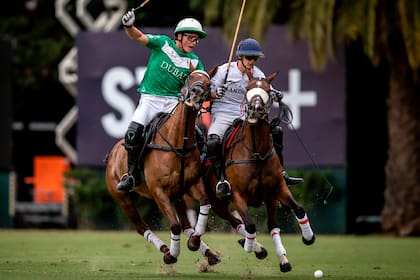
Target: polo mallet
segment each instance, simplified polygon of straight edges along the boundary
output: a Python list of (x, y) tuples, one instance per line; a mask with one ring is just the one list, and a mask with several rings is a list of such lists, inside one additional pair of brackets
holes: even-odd
[(145, 6), (150, 0), (146, 0), (139, 5), (139, 6), (134, 9), (134, 14), (136, 12)]
[(238, 34), (241, 21), (245, 6), (246, 0), (243, 0), (242, 5), (239, 16), (232, 44), (229, 57), (227, 64), (226, 75), (225, 73), (224, 83), (222, 84), (225, 84), (226, 83), (230, 67), (231, 61), (232, 63), (233, 55), (234, 51)]

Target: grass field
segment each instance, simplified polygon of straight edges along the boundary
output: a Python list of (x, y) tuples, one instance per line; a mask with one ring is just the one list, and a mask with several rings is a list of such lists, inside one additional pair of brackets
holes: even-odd
[[(247, 254), (237, 243), (238, 235), (231, 233), (206, 233), (203, 239), (220, 254), (222, 262), (202, 272), (205, 261), (199, 252), (192, 252), (187, 249), (185, 235), (182, 236), (181, 254), (176, 265), (163, 265), (162, 254), (133, 231), (78, 231), (56, 230), (0, 230), (0, 279), (61, 279), (83, 280), (90, 279), (218, 279), (313, 279), (313, 271), (320, 268), (324, 273), (323, 279), (381, 279), (409, 280), (420, 279), (420, 238), (399, 238), (387, 236), (318, 235), (314, 246), (304, 246), (298, 234), (283, 235), (282, 239), (287, 251), (288, 258), (293, 267), (292, 271), (287, 273), (280, 272), (277, 258), (271, 238), (266, 234), (258, 234), (258, 240), (267, 248), (269, 255), (265, 260), (258, 260), (253, 253)], [(169, 239), (169, 232), (156, 232), (167, 243)]]

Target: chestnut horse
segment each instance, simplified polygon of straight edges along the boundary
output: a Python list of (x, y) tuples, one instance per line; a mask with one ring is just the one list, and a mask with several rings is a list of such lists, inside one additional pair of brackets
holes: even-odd
[[(201, 163), (200, 155), (195, 142), (195, 120), (203, 102), (208, 99), (210, 82), (209, 75), (204, 71), (197, 70), (190, 73), (181, 91), (182, 95), (178, 104), (170, 114), (163, 114), (156, 117), (149, 126), (145, 134), (145, 149), (140, 161), (142, 181), (138, 183), (132, 192), (121, 191), (117, 190), (116, 186), (123, 174), (127, 172), (127, 154), (123, 144), (123, 139), (117, 142), (106, 158), (106, 181), (108, 192), (124, 211), (134, 225), (137, 232), (156, 247), (163, 255), (164, 264), (176, 263), (180, 252), (180, 236), (182, 229), (188, 239), (188, 248), (193, 251), (199, 250), (207, 259), (208, 263), (212, 265), (220, 262), (219, 257), (200, 239), (206, 230), (209, 211), (211, 207), (205, 191), (200, 172)], [(136, 199), (140, 196), (154, 200), (162, 213), (167, 219), (170, 225), (171, 239), (169, 247), (158, 237), (142, 219), (136, 207)], [(200, 203), (200, 210), (195, 228), (192, 228), (186, 214), (186, 204), (184, 198), (187, 194)]]
[[(238, 241), (246, 252), (254, 252), (257, 258), (262, 259), (267, 256), (267, 252), (261, 244), (256, 241), (256, 225), (249, 212), (249, 207), (259, 207), (264, 203), (267, 214), (267, 226), (273, 240), (281, 272), (289, 272), (292, 268), (286, 256), (286, 251), (281, 241), (279, 225), (276, 221), (276, 211), (280, 204), (294, 212), (301, 230), (303, 243), (310, 246), (315, 240), (315, 236), (310, 226), (308, 218), (304, 209), (294, 198), (282, 175), (283, 168), (275, 151), (273, 144), (268, 116), (273, 101), (279, 102), (281, 108), (286, 105), (281, 102), (282, 95), (277, 91), (271, 90), (270, 84), (278, 73), (274, 73), (264, 79), (256, 79), (251, 76), (247, 88), (244, 121), (239, 120), (234, 123), (231, 130), (226, 133), (223, 140), (225, 164), (225, 174), (231, 185), (231, 199), (218, 199), (215, 194), (215, 187), (217, 180), (214, 174), (214, 169), (206, 164), (207, 170), (204, 176), (207, 191), (215, 213), (222, 218), (227, 220), (235, 230), (245, 238)], [(231, 213), (228, 209), (231, 202), (236, 210)]]

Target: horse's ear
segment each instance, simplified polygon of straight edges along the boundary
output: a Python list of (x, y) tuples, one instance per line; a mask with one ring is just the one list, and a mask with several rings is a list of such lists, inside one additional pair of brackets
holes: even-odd
[(219, 67), (219, 65), (217, 65), (213, 67), (208, 73), (211, 79), (214, 75), (215, 75)]
[(271, 83), (272, 80), (277, 76), (278, 72), (273, 72), (275, 73), (270, 74), (266, 79)]
[(189, 67), (190, 75), (195, 69), (191, 62), (189, 63)]

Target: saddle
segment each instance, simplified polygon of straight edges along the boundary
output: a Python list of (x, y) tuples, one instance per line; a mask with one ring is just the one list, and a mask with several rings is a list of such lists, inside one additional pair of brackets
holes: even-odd
[(233, 142), (235, 138), (239, 131), (240, 127), (242, 127), (243, 121), (242, 119), (238, 118), (239, 119), (235, 119), (232, 124), (227, 130), (224, 135), (222, 142), (223, 146), (222, 144), (223, 151), (222, 152), (223, 156), (225, 153), (223, 152), (227, 149), (229, 149)]
[[(157, 148), (165, 150), (177, 150), (176, 148), (166, 147), (160, 146), (153, 143), (153, 140), (156, 134), (163, 125), (171, 115), (171, 113), (167, 113), (159, 112), (153, 119), (145, 128), (142, 135), (143, 144), (139, 155), (138, 164), (140, 170), (144, 169), (142, 165), (145, 153), (148, 148)], [(205, 138), (202, 130), (196, 125), (195, 128), (195, 143), (194, 147), (202, 148), (205, 142)]]
[[(233, 122), (226, 131), (223, 137), (221, 146), (222, 150), (221, 152), (222, 154), (222, 158), (225, 158), (225, 151), (229, 149), (236, 138), (243, 124), (243, 120), (239, 118), (233, 121)], [(208, 167), (212, 164), (211, 163), (207, 158), (204, 162), (204, 167)]]

